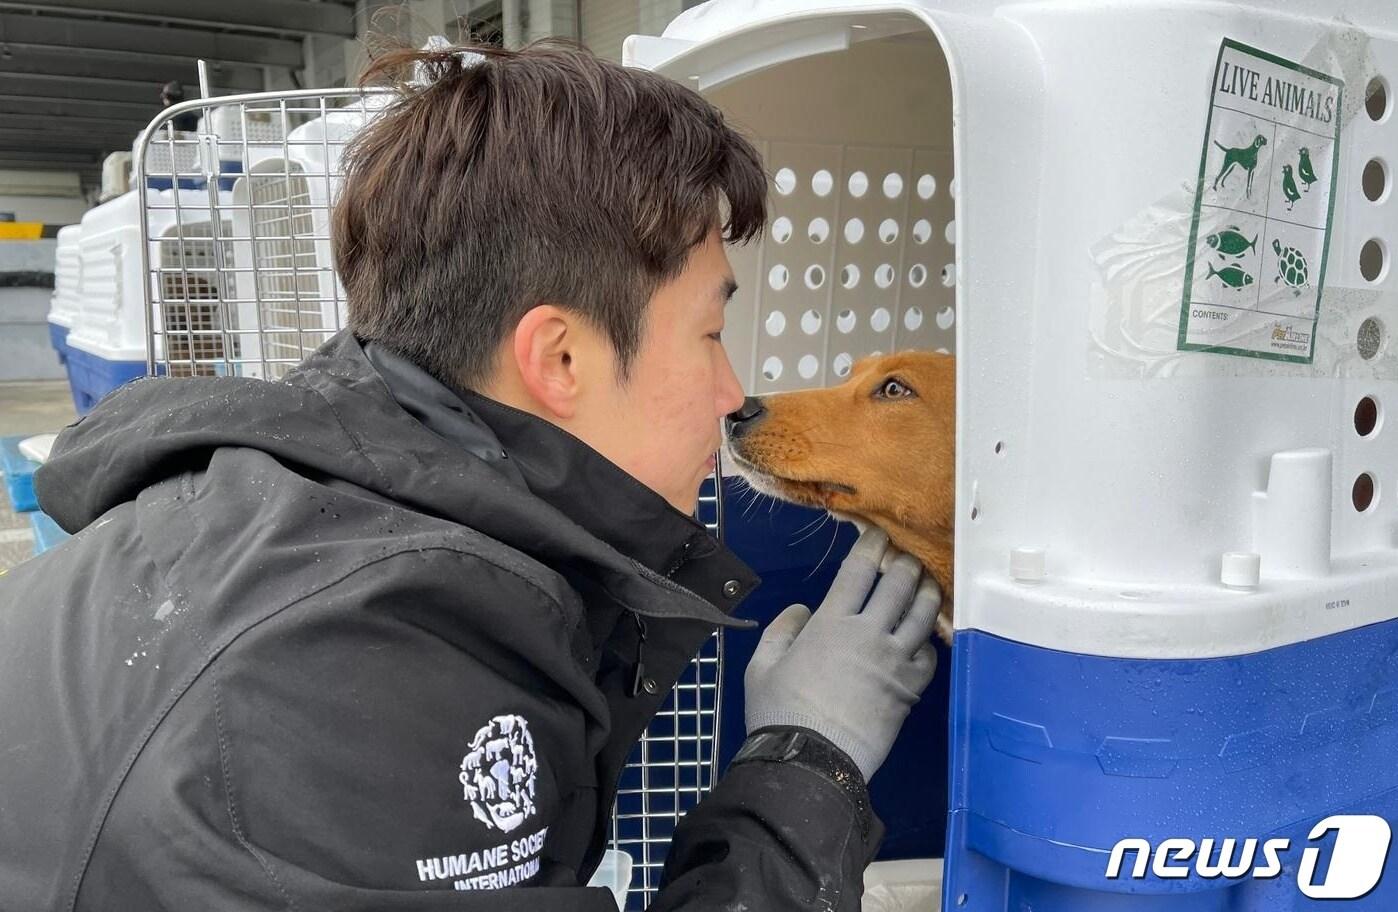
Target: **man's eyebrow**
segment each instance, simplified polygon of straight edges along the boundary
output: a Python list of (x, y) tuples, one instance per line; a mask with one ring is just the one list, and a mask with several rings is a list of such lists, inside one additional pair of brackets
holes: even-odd
[(723, 304), (727, 304), (739, 287), (736, 281), (731, 278), (727, 278), (718, 290), (718, 300)]

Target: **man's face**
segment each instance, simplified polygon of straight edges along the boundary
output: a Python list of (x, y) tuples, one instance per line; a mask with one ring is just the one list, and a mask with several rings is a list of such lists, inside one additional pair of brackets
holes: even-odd
[(700, 484), (713, 470), (713, 456), (720, 444), (720, 419), (740, 406), (745, 396), (720, 340), (726, 302), (736, 286), (720, 233), (715, 229), (703, 244), (694, 249), (683, 273), (656, 291), (647, 307), (641, 343), (624, 385), (614, 380), (593, 385), (582, 424), (574, 431), (591, 446), (685, 513), (695, 511)]

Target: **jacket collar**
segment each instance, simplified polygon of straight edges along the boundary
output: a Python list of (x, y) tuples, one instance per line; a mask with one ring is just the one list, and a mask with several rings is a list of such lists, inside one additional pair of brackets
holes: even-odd
[[(699, 595), (708, 610), (648, 611), (645, 605), (628, 605), (638, 613), (691, 618), (728, 626), (751, 626), (727, 616), (760, 582), (754, 573), (693, 517), (681, 513), (661, 497), (571, 434), (544, 420), (474, 392), (457, 393), (403, 357), (373, 342), (363, 343), (344, 332), (340, 347), (341, 357), (359, 360), (381, 380), (393, 401), (420, 426), (491, 467), (506, 485), (524, 490), (574, 524), (580, 532), (638, 569), (642, 578), (677, 595)], [(696, 608), (691, 598), (680, 601)]]

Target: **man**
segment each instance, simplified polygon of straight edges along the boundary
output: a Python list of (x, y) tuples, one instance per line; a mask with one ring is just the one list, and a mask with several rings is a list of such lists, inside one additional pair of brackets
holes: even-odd
[[(162, 86), (160, 97), (162, 109), (181, 103), (186, 100), (183, 86), (177, 81), (170, 81)], [(171, 121), (173, 128), (178, 131), (191, 132), (197, 130), (198, 116), (197, 112), (192, 111), (174, 116)]]
[[(432, 76), (367, 128), (354, 147), (333, 228), (338, 263), (352, 323), (280, 383), (234, 378), (136, 381), (63, 433), (37, 482), (43, 507), (76, 537), (0, 580), (0, 909), (599, 910), (614, 908), (609, 892), (584, 886), (602, 855), (618, 773), (631, 747), (694, 652), (757, 582), (690, 514), (718, 443), (719, 419), (744, 401), (720, 341), (724, 303), (735, 287), (722, 240), (747, 241), (764, 226), (766, 182), (757, 154), (695, 93), (648, 73), (628, 71), (566, 47), (543, 45), (462, 65), (453, 52), (400, 52), (379, 61), (378, 74), (418, 65)], [(656, 909), (855, 909), (880, 830), (864, 786), (935, 668), (928, 640), (936, 609), (913, 560), (899, 555), (875, 585), (884, 540), (863, 536), (815, 617), (794, 607), (772, 624), (748, 672), (749, 741), (713, 792), (678, 827)]]

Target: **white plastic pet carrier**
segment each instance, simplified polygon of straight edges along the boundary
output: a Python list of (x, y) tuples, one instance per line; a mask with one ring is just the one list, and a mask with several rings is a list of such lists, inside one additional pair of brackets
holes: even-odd
[(239, 357), (240, 337), (223, 332), (232, 322), (227, 311), (229, 275), (218, 267), (233, 260), (233, 244), (226, 239), (232, 232), (231, 222), (192, 219), (168, 226), (155, 248), (155, 262), (159, 285), (154, 290), (155, 309), (152, 317), (160, 322), (164, 362), (170, 376), (213, 376), (227, 373), (229, 365)]
[[(681, 14), (660, 37), (631, 37), (625, 59), (691, 85), (757, 139), (775, 182), (768, 233), (760, 247), (730, 252), (740, 284), (724, 339), (748, 390), (757, 394), (837, 383), (855, 357), (910, 347), (957, 354), (956, 646), (951, 663), (951, 734), (944, 909), (1292, 909), (1327, 887), (1297, 863), (1342, 813), (1398, 819), (1391, 752), (1398, 737), (1398, 546), (1397, 445), (1385, 413), (1398, 399), (1393, 253), (1398, 227), (1393, 198), (1398, 11), (1385, 0), (1049, 3), (714, 0)], [(1283, 876), (1107, 875), (1110, 852), (1121, 839), (1289, 838)], [(1353, 908), (1392, 909), (1398, 878), (1393, 872)]]
[(79, 244), (82, 228), (79, 224), (64, 226), (58, 230), (54, 274), (54, 287), (48, 321), (63, 330), (65, 336), (72, 329), (75, 318), (81, 307), (80, 275), (81, 255)]
[[(139, 361), (145, 358), (147, 348), (144, 305), (148, 295), (143, 289), (140, 192), (134, 191), (93, 209), (83, 217), (79, 239), (81, 288), (81, 307), (73, 323), (70, 341), (108, 361)], [(194, 251), (211, 235), (208, 219), (208, 198), (203, 191), (147, 191), (152, 249), (144, 252), (169, 272), (189, 270), (190, 291), (194, 293), (194, 281), (209, 258)], [(193, 239), (192, 249), (182, 256), (179, 240), (182, 236)], [(175, 289), (174, 280), (165, 280), (163, 288)]]

